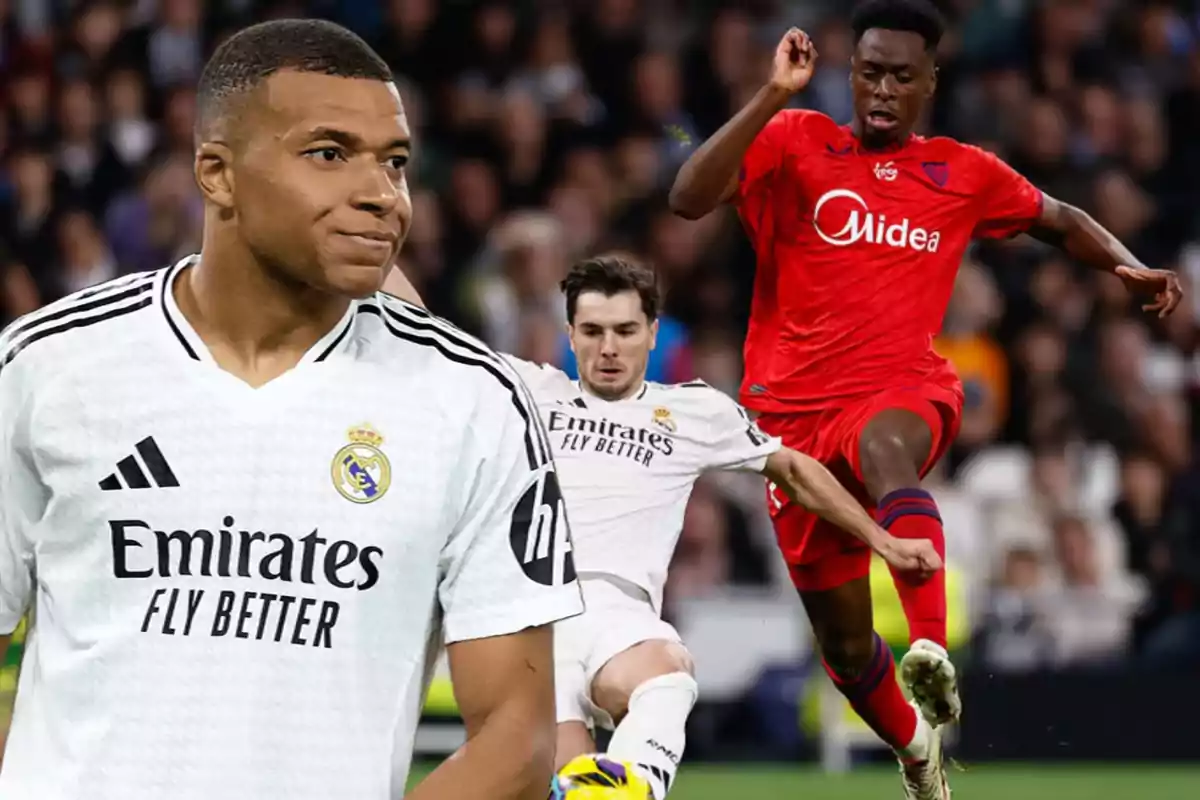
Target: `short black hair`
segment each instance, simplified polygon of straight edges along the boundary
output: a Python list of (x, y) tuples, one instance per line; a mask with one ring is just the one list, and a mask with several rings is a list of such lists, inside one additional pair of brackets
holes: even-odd
[(864, 0), (855, 7), (850, 22), (856, 44), (868, 29), (881, 29), (916, 33), (924, 39), (927, 51), (936, 50), (945, 32), (946, 24), (944, 17), (930, 0)]
[(359, 78), (389, 82), (394, 80), (390, 67), (362, 38), (345, 28), (329, 21), (312, 19), (281, 19), (256, 24), (238, 31), (223, 42), (208, 61), (200, 77), (196, 93), (198, 134), (221, 115), (229, 98), (251, 91), (274, 73), (284, 70), (317, 73), (344, 78)]
[(608, 297), (627, 291), (636, 291), (639, 296), (643, 311), (649, 321), (655, 320), (659, 312), (660, 295), (656, 277), (652, 270), (632, 260), (619, 255), (602, 255), (580, 261), (573, 265), (559, 286), (566, 296), (567, 321), (573, 325), (579, 295), (585, 292), (599, 292)]

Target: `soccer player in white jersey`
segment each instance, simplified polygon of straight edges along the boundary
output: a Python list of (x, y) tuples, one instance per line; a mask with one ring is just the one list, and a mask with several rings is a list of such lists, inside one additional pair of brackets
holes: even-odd
[[(601, 256), (574, 265), (563, 282), (570, 339), (579, 364), (579, 382), (552, 367), (508, 357), (533, 394), (546, 424), (572, 529), (575, 561), (588, 609), (584, 615), (556, 624), (555, 652), (559, 730), (556, 762), (561, 766), (577, 755), (595, 750), (593, 727), (615, 728), (607, 753), (640, 767), (659, 800), (666, 797), (684, 749), (686, 721), (699, 694), (690, 656), (675, 629), (660, 617), (663, 588), (692, 487), (703, 471), (743, 470), (761, 473), (806, 507), (860, 538), (897, 568), (931, 575), (942, 563), (929, 540), (899, 540), (880, 527), (822, 465), (763, 434), (734, 400), (701, 381), (666, 386), (645, 380), (647, 362), (656, 338), (659, 295), (652, 272), (619, 256)], [(419, 305), (420, 298), (398, 269), (390, 275), (384, 289)], [(526, 558), (537, 554), (532, 540)]]
[[(357, 36), (327, 22), (288, 20), (244, 29), (218, 48), (200, 80), (195, 174), (207, 205), (202, 253), (163, 271), (127, 277), (74, 295), (16, 322), (0, 336), (0, 633), (9, 634), (28, 611), (31, 623), (0, 785), (3, 800), (393, 800), (403, 794), (431, 656), (443, 641), (469, 738), (463, 748), (406, 796), (412, 800), (543, 800), (552, 772), (555, 734), (552, 623), (582, 612), (547, 435), (516, 373), (475, 340), (377, 293), (409, 227), (411, 207), (404, 175), (410, 136), (389, 68)], [(527, 556), (527, 539), (537, 534), (537, 553)]]

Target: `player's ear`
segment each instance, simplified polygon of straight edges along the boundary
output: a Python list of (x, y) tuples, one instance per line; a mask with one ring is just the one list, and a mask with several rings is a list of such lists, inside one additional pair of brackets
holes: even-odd
[(931, 76), (926, 94), (927, 99), (933, 96), (936, 90), (939, 74), (939, 68), (936, 64), (932, 67)]
[(223, 209), (229, 209), (233, 207), (234, 184), (232, 151), (226, 144), (214, 142), (204, 142), (197, 148), (194, 163), (194, 173), (197, 184), (206, 200)]
[(654, 350), (656, 346), (657, 336), (659, 329), (659, 323), (657, 318), (649, 324), (650, 336), (650, 350)]
[(564, 328), (568, 338), (568, 341), (571, 351), (577, 356), (574, 337), (574, 326), (570, 323), (566, 323)]

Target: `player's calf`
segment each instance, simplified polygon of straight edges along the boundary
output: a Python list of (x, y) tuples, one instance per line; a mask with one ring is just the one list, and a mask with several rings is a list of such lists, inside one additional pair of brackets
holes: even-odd
[(637, 765), (653, 789), (656, 800), (663, 800), (675, 778), (685, 746), (687, 719), (698, 697), (698, 688), (693, 675), (692, 659), (686, 649), (676, 642), (653, 640), (638, 644), (610, 659), (595, 676), (591, 690), (593, 702), (611, 716), (617, 724), (606, 752), (613, 758)]
[(567, 764), (578, 756), (596, 752), (596, 744), (587, 723), (579, 720), (571, 720), (558, 723), (556, 735), (555, 766), (555, 772), (559, 771)]
[(895, 677), (895, 665), (891, 650), (873, 630), (869, 577), (863, 576), (830, 589), (815, 591), (801, 591), (801, 597), (810, 620), (822, 657), (823, 666), (836, 687), (847, 699), (856, 712), (880, 738), (903, 757), (921, 759), (925, 758), (928, 727), (902, 694)]

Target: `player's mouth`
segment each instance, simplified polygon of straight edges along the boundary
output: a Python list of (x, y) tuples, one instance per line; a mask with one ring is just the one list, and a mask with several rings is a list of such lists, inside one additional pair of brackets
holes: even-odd
[(384, 252), (390, 252), (394, 246), (397, 239), (395, 234), (384, 231), (366, 231), (364, 232), (341, 232), (340, 235), (363, 248), (377, 250)]
[(620, 377), (623, 372), (620, 366), (614, 365), (609, 366), (599, 366), (597, 369), (601, 376), (610, 380)]
[(884, 110), (876, 110), (870, 112), (867, 116), (867, 122), (874, 128), (878, 130), (891, 130), (896, 128), (899, 124), (899, 118), (894, 113)]

